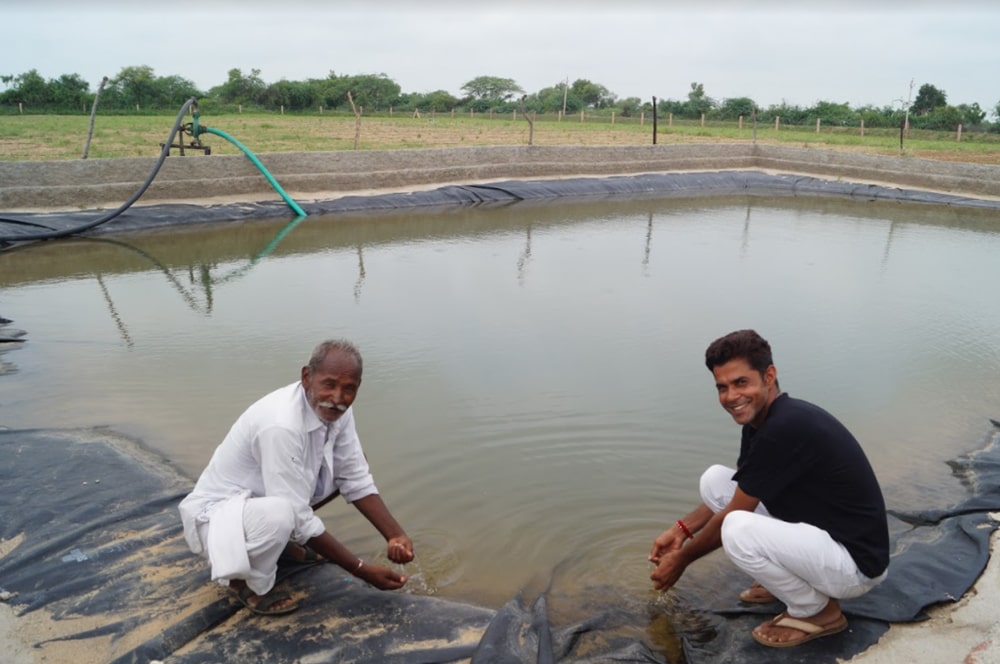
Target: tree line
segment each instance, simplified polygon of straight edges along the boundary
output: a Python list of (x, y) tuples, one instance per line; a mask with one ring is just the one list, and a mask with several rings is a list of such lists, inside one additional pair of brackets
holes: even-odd
[[(575, 114), (583, 111), (614, 112), (623, 117), (652, 112), (655, 102), (658, 117), (731, 121), (756, 117), (757, 121), (805, 125), (819, 120), (825, 126), (899, 127), (905, 120), (915, 129), (953, 130), (960, 124), (964, 129), (1000, 132), (1000, 101), (993, 110), (998, 121), (991, 123), (978, 103), (950, 105), (945, 91), (929, 83), (923, 84), (911, 104), (851, 107), (847, 104), (821, 100), (809, 108), (783, 103), (762, 108), (750, 97), (712, 99), (699, 82), (692, 83), (685, 99), (619, 97), (604, 86), (586, 79), (564, 80), (528, 94), (513, 79), (494, 76), (479, 76), (462, 85), (463, 97), (456, 97), (443, 89), (427, 93), (404, 93), (398, 83), (384, 74), (339, 75), (332, 71), (326, 78), (297, 81), (281, 80), (269, 83), (261, 78), (261, 69), (229, 69), (226, 81), (204, 92), (181, 75), (158, 76), (150, 66), (124, 66), (118, 74), (99, 85), (99, 107), (102, 112), (154, 112), (179, 108), (188, 98), (195, 97), (203, 110), (313, 111), (319, 108), (332, 111), (352, 111), (351, 101), (365, 113), (404, 112), (522, 112)], [(98, 93), (77, 73), (46, 80), (34, 69), (18, 75), (0, 75), (5, 90), (0, 93), (0, 108), (3, 112), (58, 113), (88, 112)]]

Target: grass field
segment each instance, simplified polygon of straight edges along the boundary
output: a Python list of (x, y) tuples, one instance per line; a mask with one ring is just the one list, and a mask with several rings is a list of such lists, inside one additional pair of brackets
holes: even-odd
[[(510, 116), (453, 117), (445, 115), (413, 117), (408, 115), (362, 117), (359, 127), (354, 117), (341, 114), (248, 114), (201, 116), (200, 122), (233, 136), (255, 153), (337, 151), (356, 149), (368, 150), (527, 145), (531, 134), (533, 145), (651, 145), (654, 132), (651, 119), (621, 118), (612, 123), (610, 118), (589, 119), (548, 117), (535, 119), (533, 133), (527, 120)], [(756, 142), (862, 151), (873, 154), (900, 155), (985, 164), (1000, 164), (1000, 134), (966, 133), (959, 138), (957, 133), (912, 131), (900, 150), (899, 130), (868, 129), (862, 137), (858, 128), (810, 128), (768, 125), (756, 129)], [(0, 117), (0, 161), (72, 160), (82, 158), (89, 126), (88, 115), (4, 115)], [(165, 115), (97, 116), (89, 151), (89, 158), (157, 156), (177, 116)], [(750, 124), (682, 122), (658, 121), (657, 143), (750, 142), (755, 138)], [(212, 154), (239, 154), (239, 150), (220, 137), (206, 134), (201, 141), (211, 147)]]

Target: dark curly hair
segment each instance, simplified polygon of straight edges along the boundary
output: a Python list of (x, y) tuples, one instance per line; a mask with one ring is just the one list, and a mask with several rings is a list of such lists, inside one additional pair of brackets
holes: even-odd
[(711, 372), (716, 367), (727, 363), (735, 359), (743, 359), (755, 370), (762, 375), (773, 362), (770, 344), (755, 331), (750, 329), (745, 329), (732, 332), (713, 341), (706, 350), (705, 361), (707, 367)]

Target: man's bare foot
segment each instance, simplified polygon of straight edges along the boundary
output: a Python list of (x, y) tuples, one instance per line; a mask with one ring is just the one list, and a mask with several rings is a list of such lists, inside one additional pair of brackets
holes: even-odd
[(838, 633), (847, 628), (847, 620), (841, 611), (837, 600), (831, 599), (819, 613), (805, 618), (794, 618), (783, 613), (773, 619), (763, 623), (753, 630), (753, 638), (762, 645), (779, 648), (792, 647), (822, 637)]
[(244, 580), (230, 580), (229, 586), (231, 591), (240, 602), (253, 613), (261, 615), (281, 615), (293, 612), (298, 608), (298, 603), (288, 595), (283, 593), (277, 593), (273, 590), (263, 595), (257, 595), (247, 586)]

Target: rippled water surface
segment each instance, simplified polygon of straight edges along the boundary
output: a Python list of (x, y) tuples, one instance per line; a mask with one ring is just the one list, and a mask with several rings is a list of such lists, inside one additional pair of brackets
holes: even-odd
[[(29, 334), (25, 346), (0, 356), (15, 372), (0, 376), (0, 425), (12, 427), (110, 426), (141, 439), (194, 479), (241, 410), (267, 391), (295, 380), (315, 342), (340, 335), (357, 341), (365, 356), (364, 385), (354, 409), (377, 484), (418, 547), (412, 590), (499, 606), (522, 588), (549, 581), (570, 593), (603, 588), (641, 603), (651, 600), (647, 552), (655, 535), (696, 503), (697, 476), (708, 463), (735, 463), (739, 431), (718, 405), (702, 353), (711, 340), (734, 329), (753, 326), (771, 341), (783, 389), (833, 411), (855, 432), (870, 455), (891, 506), (910, 507), (951, 502), (962, 491), (945, 462), (980, 445), (1000, 411), (1000, 222), (994, 214), (854, 201), (737, 198), (721, 200), (599, 200), (309, 219), (283, 236), (284, 220), (38, 245), (0, 254), (0, 313)], [(380, 539), (354, 509), (339, 504), (323, 511), (330, 529), (365, 558), (381, 555)]]

